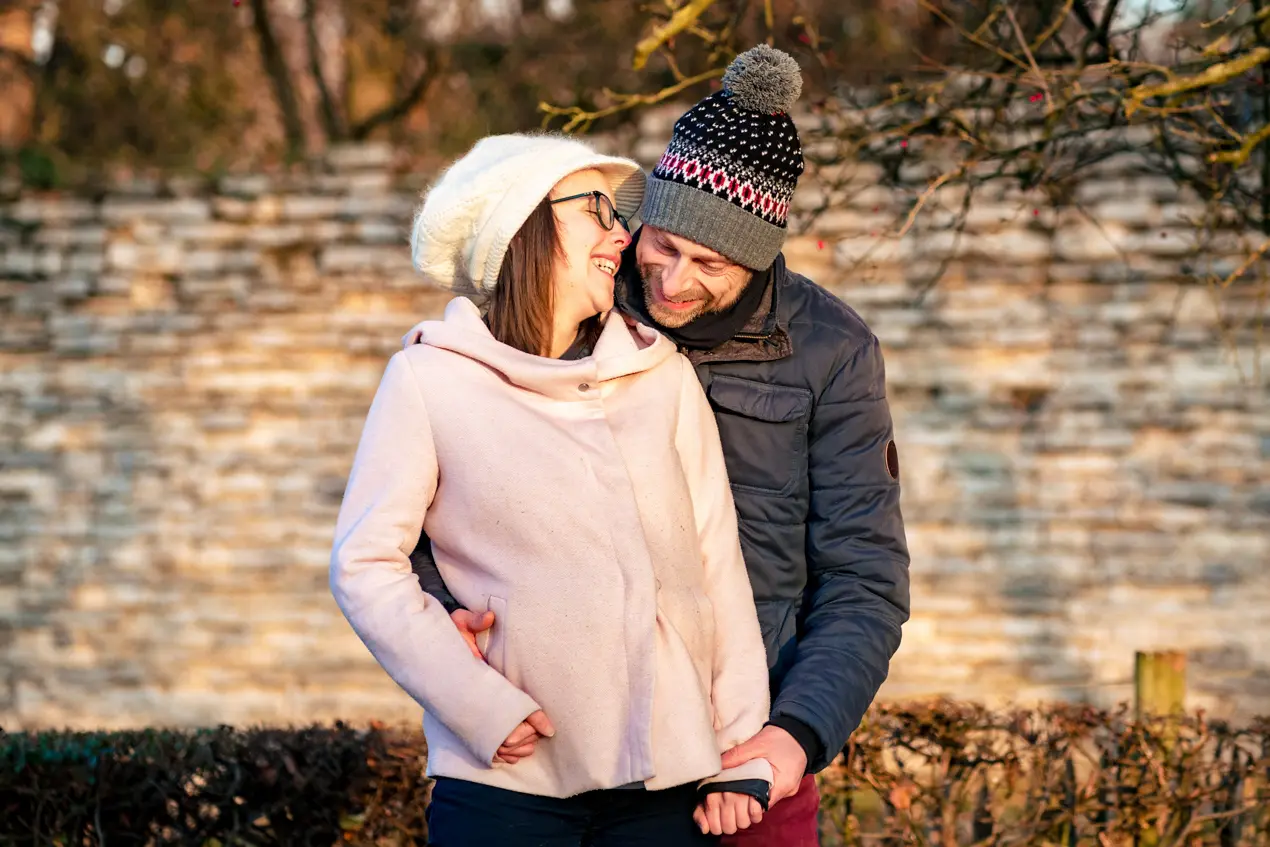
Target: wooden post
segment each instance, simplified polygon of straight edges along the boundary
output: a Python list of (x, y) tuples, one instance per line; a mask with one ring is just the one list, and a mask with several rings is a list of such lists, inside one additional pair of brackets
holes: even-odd
[(1135, 655), (1135, 715), (1138, 720), (1151, 717), (1170, 717), (1179, 715), (1185, 712), (1186, 664), (1186, 654), (1180, 651), (1140, 652)]
[[(1162, 651), (1144, 652), (1140, 651), (1135, 654), (1135, 717), (1140, 722), (1149, 722), (1153, 730), (1160, 733), (1158, 737), (1166, 757), (1175, 747), (1178, 727), (1178, 719), (1184, 714), (1186, 655), (1179, 651)], [(1157, 847), (1161, 842), (1161, 836), (1153, 829), (1148, 829), (1136, 836), (1133, 842), (1137, 847)]]

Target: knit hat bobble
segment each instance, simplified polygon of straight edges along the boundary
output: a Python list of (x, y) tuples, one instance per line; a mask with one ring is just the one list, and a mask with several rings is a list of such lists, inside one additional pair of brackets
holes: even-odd
[(709, 247), (739, 264), (759, 271), (771, 266), (786, 238), (790, 205), (797, 182), (805, 167), (797, 129), (789, 115), (801, 92), (802, 74), (795, 60), (787, 54), (764, 44), (738, 55), (726, 70), (721, 90), (704, 98), (676, 122), (671, 142), (650, 177), (642, 219), (646, 223)]

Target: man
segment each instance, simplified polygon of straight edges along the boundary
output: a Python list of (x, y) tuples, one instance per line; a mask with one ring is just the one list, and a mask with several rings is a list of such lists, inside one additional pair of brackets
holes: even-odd
[[(798, 134), (788, 113), (801, 91), (801, 74), (792, 57), (764, 45), (736, 57), (720, 89), (684, 114), (649, 182), (639, 234), (624, 256), (621, 307), (626, 314), (661, 329), (693, 363), (716, 415), (739, 520), (741, 541), (768, 654), (772, 703), (770, 721), (755, 737), (724, 754), (724, 767), (765, 756), (775, 771), (769, 809), (760, 823), (723, 839), (730, 845), (797, 847), (817, 844), (818, 795), (813, 777), (843, 749), (886, 677), (909, 610), (908, 556), (899, 505), (899, 472), (879, 341), (856, 313), (823, 289), (787, 268), (782, 254), (790, 200), (804, 166)], [(412, 558), (425, 590), (442, 600), (475, 651), (475, 634), (493, 624), (491, 613), (476, 616), (458, 607), (441, 580), (424, 538)], [(533, 750), (534, 732), (526, 727), (523, 746), (511, 753)]]

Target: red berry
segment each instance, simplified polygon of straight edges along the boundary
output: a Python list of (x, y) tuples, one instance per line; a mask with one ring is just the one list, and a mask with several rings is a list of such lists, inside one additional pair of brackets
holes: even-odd
[(900, 145), (901, 149), (906, 149), (908, 145), (908, 141), (905, 139), (906, 140), (901, 140)]

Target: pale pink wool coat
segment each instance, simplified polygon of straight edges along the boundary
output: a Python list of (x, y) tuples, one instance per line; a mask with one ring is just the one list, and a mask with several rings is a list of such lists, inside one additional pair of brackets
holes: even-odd
[[(610, 315), (592, 356), (571, 362), (530, 356), (494, 340), (471, 302), (461, 297), (449, 303), (443, 319), (417, 326), (418, 341), (392, 357), (370, 410), (340, 512), (331, 566), (331, 589), (350, 623), (383, 667), (424, 709), (430, 773), (556, 798), (641, 781), (656, 790), (710, 777), (771, 779), (770, 764), (759, 759), (720, 775), (720, 753), (758, 732), (768, 715), (767, 667), (714, 419), (691, 366), (663, 336)], [(489, 664), (474, 659), (441, 605), (422, 591), (407, 559), (424, 527), (442, 575), (455, 597), (472, 611), (493, 610), (498, 618), (484, 649)], [(515, 765), (490, 764), (499, 745), (524, 718), (541, 707), (558, 731)]]

